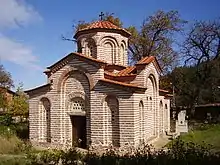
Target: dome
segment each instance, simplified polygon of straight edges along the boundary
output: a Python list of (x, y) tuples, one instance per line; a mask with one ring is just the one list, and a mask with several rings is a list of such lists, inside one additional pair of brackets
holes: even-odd
[(89, 33), (95, 31), (102, 31), (115, 32), (120, 33), (125, 36), (129, 37), (131, 34), (126, 30), (117, 26), (112, 23), (108, 21), (99, 20), (101, 21), (97, 21), (92, 23), (85, 28), (78, 30), (74, 36), (74, 38), (79, 38), (77, 37), (81, 34)]

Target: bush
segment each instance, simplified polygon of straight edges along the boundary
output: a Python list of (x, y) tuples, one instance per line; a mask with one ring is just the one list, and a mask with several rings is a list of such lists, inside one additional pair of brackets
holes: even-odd
[(77, 165), (81, 164), (90, 165), (140, 165), (144, 164), (153, 165), (188, 165), (192, 164), (207, 165), (207, 164), (214, 165), (220, 165), (220, 155), (216, 153), (213, 153), (206, 147), (192, 143), (185, 143), (179, 139), (174, 143), (166, 150), (155, 151), (148, 146), (138, 150), (132, 154), (117, 154), (117, 152), (113, 150), (109, 150), (101, 155), (91, 152), (87, 152), (89, 153), (83, 155), (75, 150), (75, 147), (67, 151), (51, 150), (43, 151), (39, 153), (31, 154), (27, 157), (30, 164), (37, 165), (47, 165), (45, 164), (57, 165), (60, 163), (63, 165)]
[(29, 128), (28, 123), (17, 123), (14, 128), (15, 131), (17, 136), (21, 139), (26, 140), (30, 139), (29, 138)]
[(12, 116), (8, 114), (7, 114), (0, 116), (0, 125), (6, 126), (10, 126), (13, 122)]

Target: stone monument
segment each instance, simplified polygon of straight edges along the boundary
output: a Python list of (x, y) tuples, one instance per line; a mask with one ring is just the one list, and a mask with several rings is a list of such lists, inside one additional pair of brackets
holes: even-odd
[(178, 114), (178, 120), (176, 122), (176, 132), (179, 134), (183, 133), (187, 133), (188, 131), (188, 121), (186, 119), (186, 110), (181, 110)]

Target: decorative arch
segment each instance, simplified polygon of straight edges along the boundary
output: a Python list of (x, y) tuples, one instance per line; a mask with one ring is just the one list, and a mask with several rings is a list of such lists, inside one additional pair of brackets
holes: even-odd
[(104, 143), (107, 145), (112, 145), (115, 147), (120, 147), (120, 133), (119, 116), (119, 103), (118, 98), (112, 95), (108, 95), (107, 97), (106, 95), (103, 106), (104, 110), (105, 118), (103, 121), (104, 121)]
[(79, 66), (78, 66), (75, 68), (71, 67), (67, 69), (64, 71), (63, 72), (59, 78), (58, 80), (57, 89), (58, 92), (61, 92), (62, 84), (68, 77), (70, 75), (75, 71), (77, 71), (85, 75), (89, 83), (90, 89), (91, 90), (92, 90), (94, 86), (94, 82), (92, 77), (87, 70)]
[(150, 119), (149, 120), (150, 123), (153, 123), (154, 126), (153, 129), (151, 128), (150, 134), (154, 136), (157, 134), (157, 115), (158, 111), (157, 113), (158, 108), (157, 95), (157, 90), (158, 92), (157, 88), (156, 79), (154, 75), (153, 74), (149, 74), (147, 78), (147, 85), (146, 83), (147, 89), (147, 94), (150, 99), (148, 101), (148, 108), (149, 112), (151, 115)]
[[(84, 115), (88, 114), (90, 104), (89, 103), (89, 97), (84, 93), (79, 91), (77, 92), (73, 92), (69, 94), (68, 95), (66, 101), (66, 105), (65, 103), (67, 111), (70, 112), (72, 111), (73, 112), (75, 111), (84, 113)], [(78, 106), (78, 108), (75, 108), (75, 106)], [(80, 107), (84, 109), (79, 109)]]
[(104, 53), (105, 55), (103, 56), (104, 60), (110, 63), (117, 63), (119, 59), (118, 58), (116, 55), (117, 54), (117, 50), (119, 46), (119, 45), (116, 39), (110, 36), (106, 36), (102, 38), (99, 43), (100, 43), (101, 47), (103, 48), (105, 53)]
[(113, 43), (114, 45), (114, 46), (118, 47), (119, 45), (118, 41), (113, 37), (111, 36), (105, 36), (101, 38), (100, 37), (99, 43), (98, 41), (99, 45), (103, 45), (103, 43), (106, 43), (104, 42), (109, 41)]
[[(58, 87), (57, 89), (59, 93), (60, 99), (60, 104), (62, 108), (63, 116), (60, 116), (63, 121), (61, 124), (62, 130), (62, 134), (64, 141), (64, 143), (75, 144), (75, 142), (80, 146), (84, 148), (90, 140), (91, 136), (90, 129), (91, 122), (90, 124), (90, 102), (89, 104), (90, 96), (90, 92), (92, 84), (92, 78), (88, 72), (87, 71), (87, 70), (79, 66), (71, 66), (65, 70), (61, 75), (59, 78), (58, 83)], [(80, 122), (83, 122), (82, 126), (83, 134), (83, 135), (79, 132), (77, 133), (78, 128), (80, 131), (81, 129), (75, 122), (79, 123)], [(82, 143), (79, 142), (77, 138), (79, 138), (79, 136), (81, 140), (83, 137)], [(81, 117), (80, 121), (78, 122), (76, 121), (80, 119), (75, 116), (81, 116)]]
[(39, 135), (40, 139), (42, 142), (46, 142), (50, 143), (51, 141), (51, 104), (50, 100), (46, 97), (42, 97), (39, 101), (39, 119), (38, 117), (39, 121)]
[[(158, 91), (158, 89), (157, 84), (158, 86), (157, 81), (155, 74), (152, 70), (150, 70), (148, 76), (147, 76), (149, 79), (147, 81), (150, 79), (152, 81), (154, 89), (156, 90), (154, 91)], [(147, 85), (146, 84), (146, 86), (147, 86)]]

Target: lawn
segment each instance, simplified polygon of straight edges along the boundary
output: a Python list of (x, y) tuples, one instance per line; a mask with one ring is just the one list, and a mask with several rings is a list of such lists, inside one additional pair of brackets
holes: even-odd
[(208, 144), (212, 145), (210, 146), (213, 151), (220, 151), (220, 124), (216, 125), (210, 125), (204, 126), (197, 130), (191, 131), (187, 134), (179, 136), (181, 137), (179, 138), (185, 142), (193, 142), (197, 144), (203, 145), (205, 144), (203, 143)]

